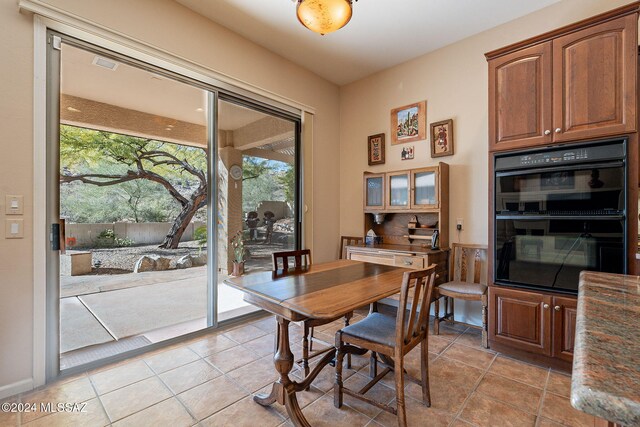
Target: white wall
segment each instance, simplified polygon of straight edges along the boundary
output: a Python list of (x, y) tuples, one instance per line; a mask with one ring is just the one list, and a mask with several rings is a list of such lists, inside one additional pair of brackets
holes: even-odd
[[(46, 0), (51, 5), (96, 25), (140, 40), (154, 47), (194, 62), (222, 74), (230, 76), (278, 95), (311, 107), (315, 110), (312, 154), (318, 174), (313, 177), (314, 190), (311, 207), (314, 211), (313, 235), (322, 237), (313, 242), (314, 259), (321, 261), (334, 258), (338, 244), (339, 226), (339, 180), (335, 155), (339, 150), (339, 87), (267, 50), (169, 0)], [(27, 13), (19, 13), (16, 0), (0, 0), (0, 95), (0, 114), (5, 120), (5, 125), (0, 127), (0, 145), (4, 154), (0, 159), (0, 220), (4, 221), (4, 195), (23, 194), (25, 202), (25, 238), (20, 240), (5, 240), (4, 227), (0, 227), (0, 398), (30, 387), (32, 382), (34, 354), (33, 345), (33, 221), (33, 70), (33, 17)], [(44, 290), (45, 283), (35, 283), (39, 291)]]
[[(346, 235), (361, 235), (364, 227), (362, 209), (362, 171), (380, 172), (434, 165), (440, 160), (450, 164), (450, 242), (488, 243), (488, 68), (484, 53), (580, 20), (630, 2), (629, 0), (564, 0), (559, 3), (526, 16), (373, 75), (341, 88), (341, 100), (340, 155), (343, 160), (340, 166), (340, 233)], [(400, 153), (404, 144), (390, 146), (390, 109), (417, 102), (427, 100), (427, 134), (431, 122), (454, 118), (455, 155), (431, 159), (429, 141), (406, 144), (415, 146), (415, 160), (400, 161)], [(367, 166), (367, 136), (386, 132), (386, 165)], [(464, 313), (474, 323), (480, 323), (479, 305), (475, 304)], [(458, 235), (456, 229), (456, 218), (464, 218), (464, 230)]]

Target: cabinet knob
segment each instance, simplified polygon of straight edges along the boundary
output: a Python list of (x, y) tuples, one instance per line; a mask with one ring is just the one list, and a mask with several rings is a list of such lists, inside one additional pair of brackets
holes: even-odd
[(554, 308), (554, 310), (558, 312), (561, 311), (561, 306), (556, 305)]
[(562, 131), (562, 129), (560, 128), (556, 128), (555, 131), (557, 133), (561, 133)]
[(544, 133), (545, 135), (549, 135), (551, 134), (551, 130), (545, 130)]
[(550, 308), (549, 307), (549, 304), (545, 303), (544, 305), (543, 303), (543, 308), (546, 309)]

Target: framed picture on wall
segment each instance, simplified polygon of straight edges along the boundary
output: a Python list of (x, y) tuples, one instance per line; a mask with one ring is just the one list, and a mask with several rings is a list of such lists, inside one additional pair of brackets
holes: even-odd
[(414, 159), (414, 146), (405, 146), (407, 147), (403, 147), (401, 154), (401, 160), (409, 160)]
[(385, 163), (385, 133), (380, 134), (372, 135), (368, 137), (368, 165), (377, 165)]
[(430, 125), (431, 143), (431, 158), (453, 155), (454, 151), (453, 124), (453, 119), (449, 119), (443, 121), (431, 123)]
[(427, 139), (426, 138), (426, 101), (422, 101), (417, 103), (408, 105), (391, 110), (391, 127), (390, 131), (391, 137), (391, 144), (394, 145)]

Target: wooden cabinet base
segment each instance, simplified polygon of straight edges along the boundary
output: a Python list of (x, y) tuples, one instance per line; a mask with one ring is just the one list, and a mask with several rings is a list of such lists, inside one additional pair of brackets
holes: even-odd
[(495, 341), (489, 340), (489, 348), (502, 354), (519, 360), (541, 366), (547, 367), (570, 374), (572, 370), (572, 363), (567, 361), (539, 354), (532, 353), (525, 351), (516, 349), (512, 347), (499, 343)]
[(573, 352), (575, 329), (575, 317), (577, 302), (575, 297), (547, 292), (512, 288), (503, 286), (493, 285), (488, 289), (489, 303), (489, 342), (492, 349), (559, 369), (570, 370), (573, 359)]

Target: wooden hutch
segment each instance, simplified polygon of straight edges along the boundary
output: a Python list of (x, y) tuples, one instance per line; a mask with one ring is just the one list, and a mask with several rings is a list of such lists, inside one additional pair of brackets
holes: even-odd
[[(364, 235), (371, 229), (383, 242), (347, 247), (347, 257), (351, 259), (418, 269), (425, 268), (433, 263), (437, 264), (438, 283), (446, 282), (448, 272), (449, 216), (449, 165), (441, 161), (437, 166), (380, 173), (364, 172), (363, 183), (364, 211)], [(438, 230), (438, 249), (432, 249), (432, 235)]]

